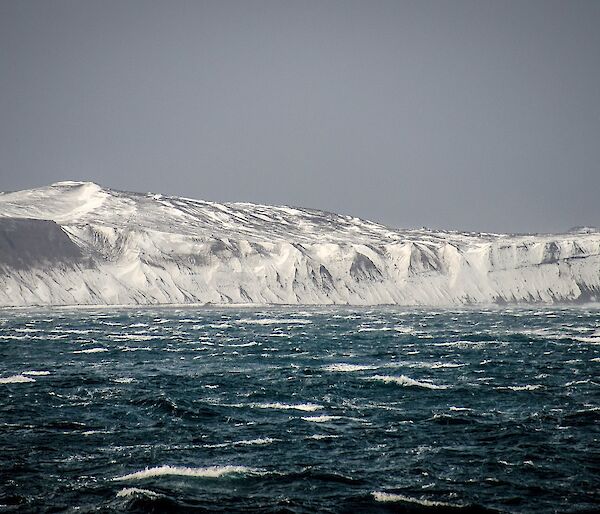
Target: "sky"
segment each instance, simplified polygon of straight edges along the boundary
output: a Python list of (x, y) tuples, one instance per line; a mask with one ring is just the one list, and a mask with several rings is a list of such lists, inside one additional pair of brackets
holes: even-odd
[(559, 232), (578, 225), (600, 226), (600, 2), (579, 0), (367, 1), (276, 1), (0, 0), (0, 192), (37, 187), (63, 180), (89, 180), (114, 189), (170, 194), (215, 201), (237, 201), (310, 207), (362, 217), (397, 227), (418, 227), (501, 232)]

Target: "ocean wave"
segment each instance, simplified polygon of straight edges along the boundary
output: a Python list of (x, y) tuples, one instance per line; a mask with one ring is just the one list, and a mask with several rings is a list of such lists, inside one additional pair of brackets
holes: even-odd
[(302, 411), (311, 412), (319, 410), (323, 408), (323, 406), (315, 404), (310, 403), (296, 404), (289, 404), (276, 402), (274, 403), (256, 403), (248, 404), (248, 406), (255, 408), (266, 409), (289, 410), (297, 410)]
[(22, 375), (37, 376), (43, 376), (50, 375), (50, 372), (48, 371), (43, 370), (41, 371), (34, 370), (30, 370), (28, 371), (24, 371), (23, 370)]
[(202, 446), (205, 448), (221, 448), (233, 446), (242, 446), (265, 445), (270, 444), (280, 440), (268, 437), (260, 438), (246, 440), (241, 440), (225, 443), (209, 444)]
[(151, 340), (155, 338), (155, 336), (143, 334), (111, 334), (107, 337), (112, 340), (121, 341), (125, 340), (142, 341)]
[(308, 422), (321, 423), (323, 423), (339, 419), (341, 419), (341, 416), (327, 415), (322, 415), (320, 416), (316, 416), (302, 417), (301, 419)]
[(600, 344), (600, 337), (596, 337), (592, 336), (588, 337), (579, 336), (575, 337), (572, 337), (572, 339), (577, 340), (575, 341), (593, 344)]
[(460, 508), (461, 506), (457, 504), (452, 504), (438, 501), (408, 497), (403, 495), (383, 492), (377, 491), (373, 491), (372, 495), (375, 501), (385, 503), (395, 502), (410, 503), (428, 507), (433, 507)]
[(279, 319), (275, 318), (263, 318), (259, 319), (242, 319), (237, 321), (237, 323), (244, 324), (270, 325), (281, 324), (310, 324), (314, 323), (311, 320), (298, 318), (283, 318)]
[(260, 343), (259, 343), (255, 341), (247, 343), (235, 344), (225, 345), (226, 347), (231, 348), (235, 348), (250, 347), (260, 345)]
[(143, 496), (154, 499), (162, 497), (162, 495), (153, 491), (145, 489), (132, 487), (133, 488), (123, 488), (117, 493), (117, 497)]
[(428, 382), (415, 380), (411, 378), (404, 375), (397, 376), (381, 375), (376, 375), (371, 377), (365, 378), (367, 380), (376, 381), (380, 381), (386, 383), (391, 383), (399, 385), (406, 387), (417, 387), (431, 389), (445, 389), (448, 387), (444, 385), (438, 385)]
[(199, 468), (164, 465), (150, 468), (113, 478), (112, 481), (121, 481), (140, 480), (157, 477), (166, 476), (178, 476), (200, 478), (217, 478), (230, 475), (250, 475), (263, 474), (260, 470), (243, 466), (221, 466), (197, 467)]
[(343, 363), (337, 363), (335, 364), (331, 364), (323, 367), (323, 370), (331, 372), (352, 372), (377, 369), (377, 366), (370, 365), (366, 365)]
[(239, 408), (264, 409), (283, 410), (294, 410), (312, 412), (325, 408), (321, 405), (311, 403), (291, 404), (279, 402), (265, 402), (243, 403), (231, 403), (209, 402), (213, 405), (222, 407)]
[(101, 347), (95, 347), (97, 348), (93, 348), (81, 350), (72, 351), (71, 353), (76, 354), (86, 354), (97, 353), (108, 352), (109, 350), (105, 348)]
[(0, 384), (24, 383), (28, 383), (35, 382), (35, 379), (29, 377), (22, 374), (17, 374), (19, 375), (15, 375), (7, 377), (1, 377), (0, 380)]
[(542, 386), (538, 384), (536, 385), (526, 384), (528, 385), (516, 386), (498, 387), (495, 389), (502, 390), (523, 391), (532, 391), (540, 389)]
[(463, 363), (447, 362), (436, 361), (434, 362), (416, 361), (400, 361), (392, 363), (385, 364), (381, 367), (390, 368), (405, 367), (417, 369), (435, 369), (456, 368), (463, 367), (467, 365)]

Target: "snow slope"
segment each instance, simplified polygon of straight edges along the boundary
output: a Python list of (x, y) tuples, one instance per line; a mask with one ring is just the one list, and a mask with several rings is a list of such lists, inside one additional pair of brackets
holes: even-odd
[(398, 230), (357, 218), (307, 209), (239, 203), (223, 204), (155, 194), (116, 192), (88, 182), (62, 182), (41, 188), (0, 194), (0, 305), (139, 304), (206, 302), (221, 303), (392, 304), (441, 306), (479, 303), (530, 302), (562, 302), (600, 300), (600, 232), (591, 228), (559, 235), (519, 235), (483, 234), (420, 230)]

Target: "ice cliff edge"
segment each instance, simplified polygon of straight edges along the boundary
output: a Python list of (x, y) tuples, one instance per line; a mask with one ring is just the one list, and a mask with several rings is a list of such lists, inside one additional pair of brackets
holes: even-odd
[(592, 228), (553, 235), (480, 234), (422, 230), (398, 230), (357, 218), (308, 209), (240, 203), (216, 203), (150, 193), (144, 194), (113, 191), (89, 182), (60, 182), (47, 187), (0, 194), (0, 306), (99, 304), (229, 303), (328, 304), (392, 304), (437, 306), (515, 302), (579, 302), (600, 300), (600, 232)]

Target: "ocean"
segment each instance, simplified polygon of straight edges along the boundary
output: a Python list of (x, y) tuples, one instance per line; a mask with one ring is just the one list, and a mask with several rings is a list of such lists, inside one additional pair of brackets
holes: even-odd
[(162, 307), (0, 310), (0, 512), (494, 512), (531, 513), (600, 511), (600, 308), (594, 307), (428, 309), (323, 307)]

